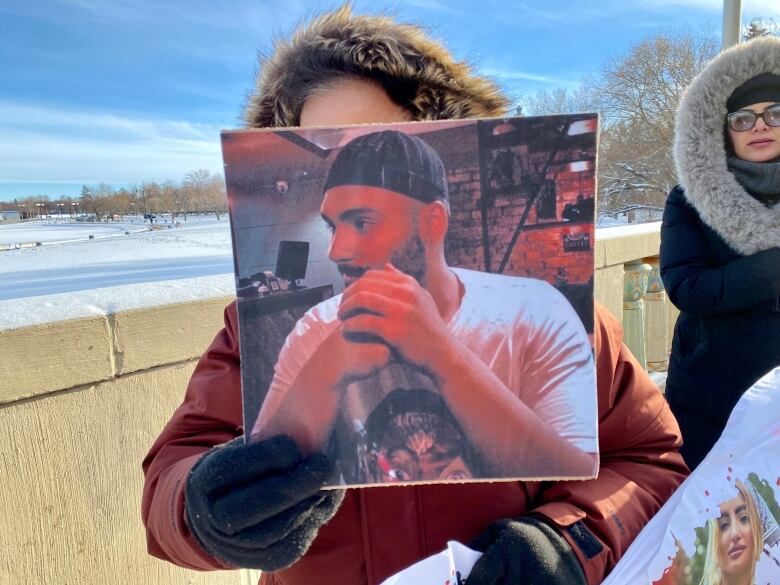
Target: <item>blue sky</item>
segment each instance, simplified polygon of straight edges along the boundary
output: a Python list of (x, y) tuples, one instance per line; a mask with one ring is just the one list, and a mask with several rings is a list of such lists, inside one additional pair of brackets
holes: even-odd
[[(253, 83), (257, 51), (268, 51), (274, 35), (283, 35), (308, 16), (337, 5), (336, 1), (274, 0), (164, 0), (4, 0), (0, 10), (0, 201), (31, 195), (78, 195), (82, 185), (103, 182), (118, 185), (151, 180), (181, 180), (186, 172), (200, 168), (221, 171), (219, 130), (237, 127), (245, 92)], [(423, 24), (459, 58), (468, 58), (513, 96), (577, 84), (582, 76), (599, 69), (609, 57), (627, 51), (631, 44), (652, 33), (687, 28), (720, 36), (722, 0), (523, 0), (397, 0), (390, 2), (355, 0), (356, 11), (387, 10), (399, 19)], [(780, 0), (743, 0), (743, 22), (758, 17), (780, 19)]]

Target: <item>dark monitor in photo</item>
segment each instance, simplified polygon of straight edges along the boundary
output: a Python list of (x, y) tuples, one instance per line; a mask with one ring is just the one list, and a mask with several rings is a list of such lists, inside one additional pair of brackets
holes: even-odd
[(279, 242), (279, 247), (276, 266), (276, 277), (283, 278), (290, 282), (290, 288), (294, 289), (299, 287), (296, 281), (305, 278), (309, 251), (309, 242), (297, 241), (288, 241), (284, 240)]

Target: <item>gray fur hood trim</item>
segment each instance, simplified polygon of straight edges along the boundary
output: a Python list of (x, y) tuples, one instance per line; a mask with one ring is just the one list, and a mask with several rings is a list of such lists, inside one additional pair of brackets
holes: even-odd
[(735, 89), (752, 77), (765, 72), (780, 74), (780, 38), (762, 38), (739, 45), (720, 54), (695, 78), (681, 100), (677, 113), (674, 149), (674, 155), (678, 173), (686, 198), (697, 211), (704, 222), (717, 232), (731, 248), (744, 255), (780, 246), (780, 205), (768, 208), (747, 193), (728, 169), (724, 130), (727, 99)]

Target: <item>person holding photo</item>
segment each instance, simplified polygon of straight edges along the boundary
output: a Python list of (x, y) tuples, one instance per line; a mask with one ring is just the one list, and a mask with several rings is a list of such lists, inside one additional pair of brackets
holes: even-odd
[(678, 109), (674, 156), (682, 185), (672, 190), (666, 204), (661, 231), (660, 270), (669, 298), (681, 311), (674, 332), (665, 394), (680, 424), (684, 440), (682, 454), (691, 469), (698, 465), (717, 441), (735, 404), (744, 392), (763, 375), (780, 364), (780, 38), (765, 38), (738, 45), (715, 58), (690, 85)]
[(738, 496), (720, 504), (720, 516), (707, 522), (708, 539), (702, 580), (700, 585), (754, 585), (756, 565), (763, 549), (763, 530), (757, 504), (750, 491), (741, 481), (737, 480)]
[[(594, 585), (600, 583), (644, 525), (688, 474), (679, 454), (680, 431), (662, 395), (623, 344), (619, 322), (600, 306), (596, 308), (594, 339), (597, 382), (600, 465), (599, 478), (588, 481), (510, 482), (426, 485), (339, 490), (321, 490), (333, 467), (323, 454), (304, 455), (292, 439), (282, 436), (244, 444), (242, 423), (240, 369), (235, 302), (225, 310), (225, 326), (195, 368), (184, 399), (142, 463), (145, 477), (142, 511), (150, 554), (182, 566), (202, 570), (254, 567), (263, 569), (262, 585), (300, 585), (314, 583), (374, 585), (410, 565), (445, 548), (448, 540), (472, 543), (485, 552), (469, 576), (469, 585), (527, 582), (554, 585)], [(348, 5), (315, 19), (275, 47), (273, 54), (262, 62), (256, 91), (248, 98), (246, 126), (256, 128), (377, 123), (498, 116), (505, 113), (510, 103), (491, 82), (457, 61), (416, 26), (398, 23), (387, 17), (354, 15)], [(417, 289), (408, 274), (399, 274), (392, 263), (371, 270), (388, 274), (361, 275), (367, 284), (377, 277), (404, 282), (404, 287)], [(340, 221), (337, 214), (326, 212), (331, 221)], [(417, 291), (428, 304), (437, 302)]]

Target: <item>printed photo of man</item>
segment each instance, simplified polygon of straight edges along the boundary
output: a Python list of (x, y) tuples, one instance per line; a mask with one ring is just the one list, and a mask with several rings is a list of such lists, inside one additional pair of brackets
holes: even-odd
[(453, 479), (531, 477), (593, 477), (597, 468), (597, 450), (594, 361), (588, 335), (572, 306), (554, 287), (540, 280), (487, 273), (449, 266), (444, 253), (450, 217), (446, 171), (439, 154), (420, 137), (395, 130), (384, 130), (358, 136), (340, 150), (328, 172), (320, 212), (331, 234), (328, 258), (337, 265), (346, 286), (344, 292), (315, 306), (298, 322), (280, 352), (273, 379), (251, 434), (254, 441), (282, 433), (292, 436), (304, 452), (330, 451), (340, 463), (340, 483)]

